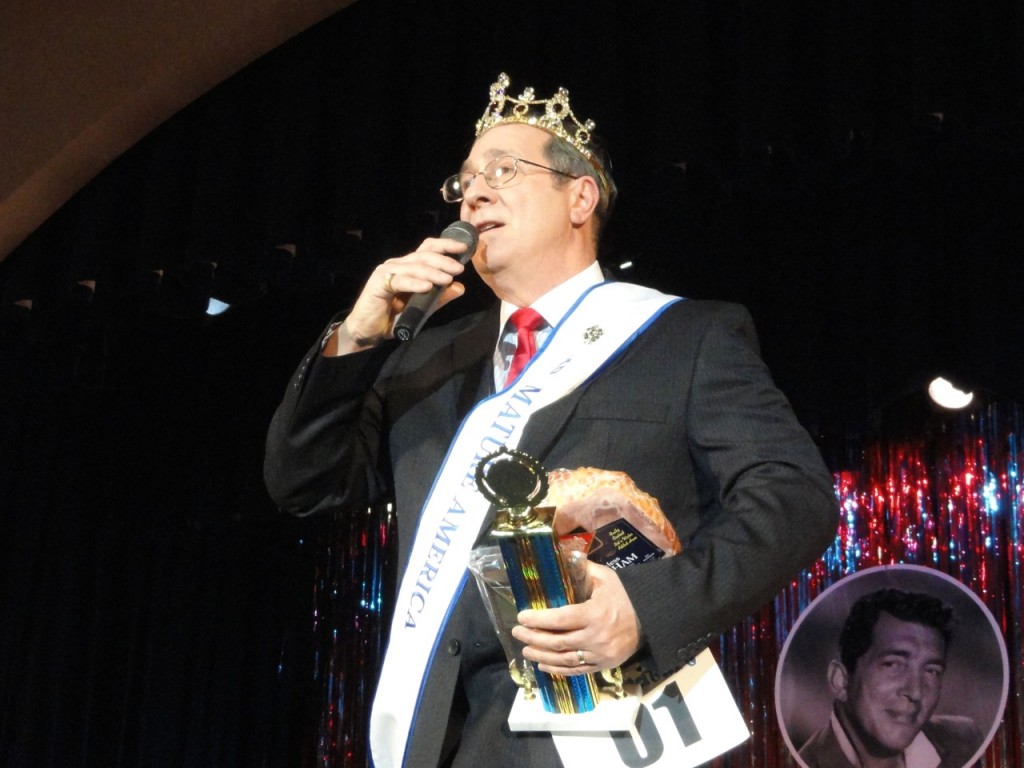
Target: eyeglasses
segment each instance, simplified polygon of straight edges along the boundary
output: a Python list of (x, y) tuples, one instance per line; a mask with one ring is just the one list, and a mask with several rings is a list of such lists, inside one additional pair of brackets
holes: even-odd
[(486, 184), (493, 189), (498, 189), (510, 183), (516, 176), (520, 163), (537, 167), (575, 180), (580, 177), (535, 162), (509, 155), (503, 155), (487, 163), (482, 170), (476, 173), (465, 171), (452, 175), (445, 180), (440, 190), (444, 200), (449, 203), (456, 203), (462, 201), (466, 190), (478, 175), (482, 175)]

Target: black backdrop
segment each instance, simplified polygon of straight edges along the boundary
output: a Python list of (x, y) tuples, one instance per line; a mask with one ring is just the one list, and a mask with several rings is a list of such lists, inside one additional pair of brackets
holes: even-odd
[[(579, 115), (594, 118), (611, 146), (622, 198), (603, 246), (602, 261), (623, 276), (683, 295), (742, 301), (755, 314), (769, 366), (836, 470), (859, 437), (914, 418), (917, 387), (926, 375), (943, 369), (992, 398), (1021, 398), (1021, 112), (1024, 93), (1022, 9), (1012, 2), (709, 3), (439, 3), (363, 0), (274, 51), (178, 114), (109, 167), (1, 264), (0, 443), (0, 762), (12, 766), (173, 766), (296, 765), (307, 735), (312, 579), (321, 536), (317, 522), (280, 518), (261, 488), (262, 438), (289, 372), (325, 321), (349, 302), (373, 264), (436, 232), (455, 215), (436, 194), (441, 179), (459, 165), (498, 71), (543, 94), (565, 84)], [(208, 319), (201, 311), (207, 291), (233, 302), (226, 314)], [(485, 302), (484, 288), (474, 283), (454, 314)]]

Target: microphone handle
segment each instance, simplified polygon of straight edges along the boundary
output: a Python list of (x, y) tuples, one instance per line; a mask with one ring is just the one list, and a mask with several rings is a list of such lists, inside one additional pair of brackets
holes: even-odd
[[(394, 330), (395, 337), (402, 341), (409, 341), (417, 335), (436, 305), (443, 290), (442, 286), (435, 286), (425, 293), (413, 295), (399, 317)], [(466, 249), (462, 254), (450, 256), (464, 264), (471, 258), (476, 249), (479, 235), (475, 227), (465, 221), (456, 221), (443, 230), (440, 237), (454, 239), (467, 245)]]
[(426, 294), (418, 294), (418, 296), (429, 297), (425, 307), (412, 305), (411, 301), (403, 311), (400, 318), (395, 327), (395, 336), (401, 341), (410, 341), (421, 329), (440, 294), (440, 290), (436, 286)]

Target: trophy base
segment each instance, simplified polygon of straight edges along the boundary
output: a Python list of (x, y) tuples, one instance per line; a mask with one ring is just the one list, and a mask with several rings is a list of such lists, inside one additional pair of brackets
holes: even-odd
[(576, 714), (551, 713), (545, 710), (539, 695), (527, 700), (523, 689), (519, 688), (508, 719), (510, 731), (543, 731), (555, 733), (585, 733), (619, 731), (629, 731), (634, 725), (637, 713), (641, 705), (641, 692), (639, 686), (625, 686), (626, 696), (617, 700), (611, 693), (601, 692), (596, 707), (588, 712)]

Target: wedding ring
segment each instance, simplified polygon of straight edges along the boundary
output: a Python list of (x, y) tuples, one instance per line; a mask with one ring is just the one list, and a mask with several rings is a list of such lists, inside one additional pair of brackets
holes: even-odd
[(584, 650), (577, 650), (577, 657), (579, 666), (583, 666), (587, 664), (584, 657)]
[(385, 276), (384, 282), (384, 286), (387, 292), (394, 293), (392, 286), (392, 280), (395, 274), (389, 271)]

